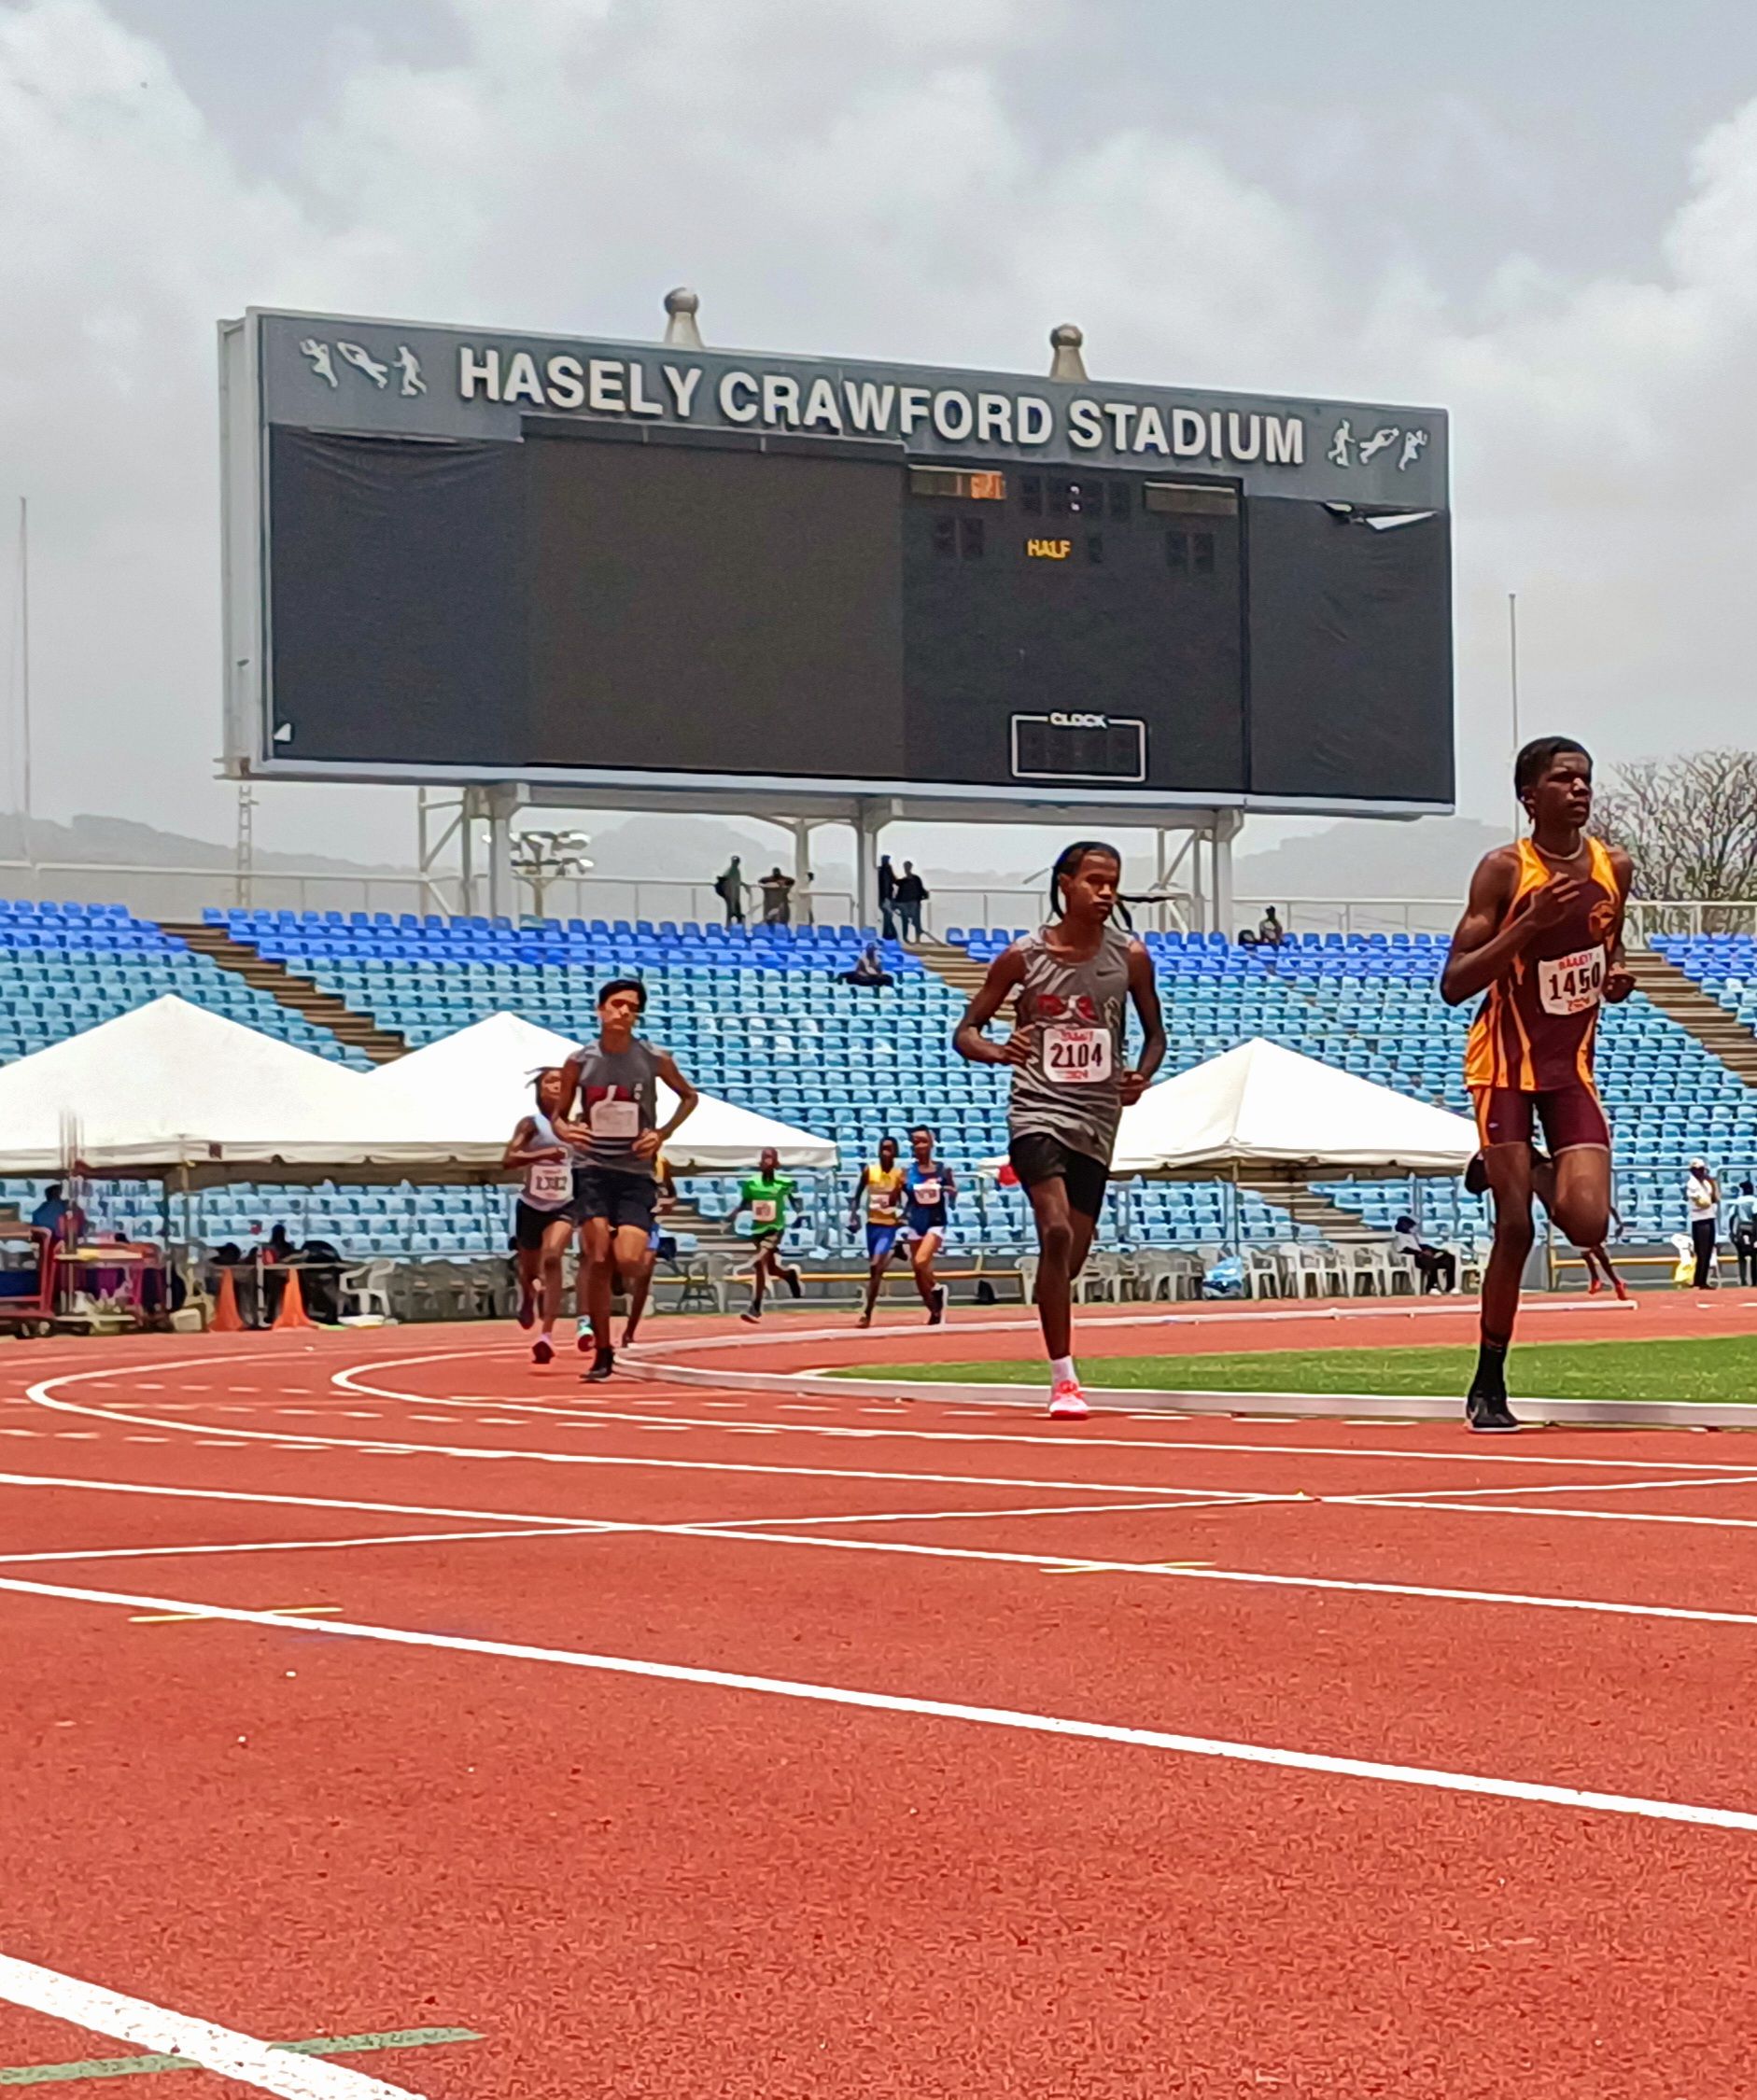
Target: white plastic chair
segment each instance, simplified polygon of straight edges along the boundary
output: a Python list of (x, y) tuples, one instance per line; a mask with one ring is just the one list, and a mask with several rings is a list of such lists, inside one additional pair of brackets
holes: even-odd
[(389, 1293), (389, 1285), (397, 1266), (389, 1259), (377, 1259), (344, 1271), (337, 1281), (340, 1309), (344, 1316), (378, 1317), (389, 1322), (395, 1319)]

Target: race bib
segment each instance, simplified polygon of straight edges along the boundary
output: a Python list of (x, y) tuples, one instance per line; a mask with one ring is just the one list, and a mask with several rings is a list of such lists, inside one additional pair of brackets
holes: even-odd
[(936, 1208), (941, 1200), (941, 1183), (936, 1178), (917, 1183), (913, 1191), (913, 1200), (920, 1208)]
[(1600, 1004), (1607, 970), (1606, 952), (1601, 945), (1557, 958), (1541, 959), (1537, 964), (1540, 1005), (1546, 1013), (1558, 1015), (1575, 1015)]
[(1108, 1029), (1054, 1026), (1044, 1030), (1044, 1070), (1051, 1083), (1068, 1085), (1089, 1085), (1110, 1081), (1113, 1071), (1113, 1041)]
[(609, 1140), (632, 1140), (640, 1134), (640, 1104), (635, 1100), (603, 1099), (592, 1103), (589, 1113), (589, 1127), (594, 1137)]
[(528, 1200), (536, 1207), (557, 1205), (570, 1200), (572, 1192), (572, 1174), (569, 1163), (564, 1160), (534, 1163), (527, 1171), (527, 1191)]
[(759, 1198), (754, 1200), (752, 1207), (753, 1221), (759, 1225), (774, 1224), (778, 1216), (780, 1207), (777, 1200), (772, 1198)]

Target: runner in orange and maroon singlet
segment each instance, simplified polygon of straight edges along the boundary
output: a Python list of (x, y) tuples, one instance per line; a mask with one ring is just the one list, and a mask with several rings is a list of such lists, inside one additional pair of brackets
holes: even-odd
[(1545, 1196), (1554, 1222), (1579, 1248), (1598, 1249), (1609, 1229), (1610, 1137), (1593, 1071), (1599, 1005), (1626, 999), (1634, 983), (1623, 961), (1623, 923), (1632, 868), (1628, 854), (1584, 834), (1592, 805), (1592, 761), (1574, 740), (1550, 736), (1525, 745), (1515, 761), (1514, 788), (1532, 820), (1532, 835), (1487, 855), (1477, 868), (1441, 982), (1448, 1005), (1485, 994), (1468, 1040), (1465, 1077), (1473, 1096), (1488, 1184), (1495, 1197), (1495, 1239), (1482, 1288), (1481, 1355), (1466, 1403), (1466, 1420), (1478, 1432), (1518, 1428), (1508, 1403), (1504, 1368), (1518, 1309), (1521, 1276), (1532, 1244), (1533, 1136), (1539, 1124), (1553, 1162), (1553, 1192)]

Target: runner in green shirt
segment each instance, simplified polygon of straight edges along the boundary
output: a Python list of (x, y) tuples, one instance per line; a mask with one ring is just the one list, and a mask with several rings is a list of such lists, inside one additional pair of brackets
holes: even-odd
[(742, 1181), (739, 1202), (726, 1223), (734, 1225), (747, 1211), (751, 1214), (743, 1228), (752, 1246), (752, 1304), (741, 1319), (754, 1324), (760, 1318), (766, 1287), (770, 1281), (784, 1281), (794, 1299), (803, 1295), (798, 1267), (780, 1265), (780, 1251), (788, 1222), (788, 1205), (798, 1205), (795, 1180), (780, 1172), (779, 1155), (772, 1147), (761, 1153), (757, 1173)]

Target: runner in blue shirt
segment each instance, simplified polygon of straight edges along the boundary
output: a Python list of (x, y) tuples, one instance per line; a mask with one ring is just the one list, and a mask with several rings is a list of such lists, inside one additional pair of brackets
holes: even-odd
[(928, 1324), (943, 1323), (949, 1295), (947, 1286), (935, 1280), (934, 1259), (944, 1239), (951, 1205), (957, 1195), (954, 1172), (935, 1155), (934, 1132), (927, 1126), (918, 1126), (910, 1131), (912, 1156), (905, 1174), (905, 1235), (917, 1287), (928, 1313)]

